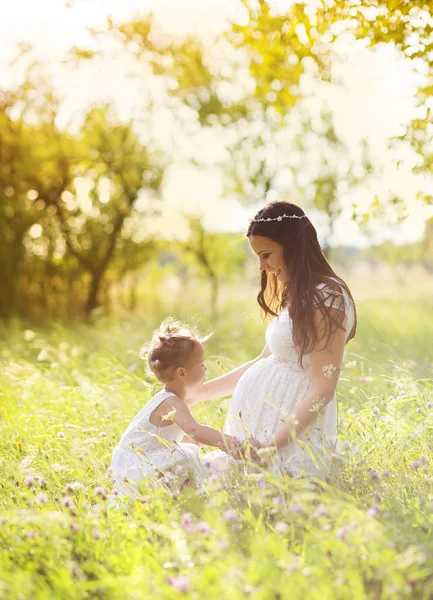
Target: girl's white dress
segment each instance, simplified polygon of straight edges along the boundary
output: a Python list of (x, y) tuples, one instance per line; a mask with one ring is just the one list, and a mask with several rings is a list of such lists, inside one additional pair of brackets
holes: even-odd
[[(311, 368), (308, 355), (303, 358), (303, 369), (298, 365), (298, 357), (292, 337), (292, 324), (287, 307), (269, 325), (266, 332), (266, 343), (271, 352), (271, 356), (260, 360), (247, 370), (240, 379), (231, 400), (224, 429), (227, 434), (233, 435), (242, 440), (251, 436), (262, 442), (272, 442), (276, 431), (308, 393), (311, 387)], [(335, 395), (314, 421), (297, 440), (281, 449), (271, 468), (282, 475), (288, 474), (294, 478), (306, 473), (325, 479), (329, 476), (332, 461), (331, 454), (340, 452), (337, 436), (337, 403)], [(326, 288), (325, 284), (319, 284), (325, 304), (330, 306), (334, 297), (333, 307), (344, 311), (347, 318), (346, 331), (346, 341), (354, 324), (355, 314), (353, 303), (345, 291), (341, 288), (341, 294), (337, 296)], [(224, 468), (228, 460), (217, 451), (204, 458), (210, 459), (216, 467)]]
[(175, 424), (163, 427), (154, 426), (149, 419), (153, 411), (165, 400), (175, 394), (162, 390), (155, 395), (143, 408), (130, 423), (113, 452), (111, 467), (112, 475), (115, 480), (115, 487), (123, 494), (134, 495), (138, 489), (136, 484), (144, 479), (149, 477), (157, 479), (164, 475), (167, 483), (173, 478), (180, 484), (188, 479), (193, 479), (198, 483), (201, 479), (203, 471), (199, 456), (199, 449), (196, 445), (180, 442), (185, 434), (179, 426)]

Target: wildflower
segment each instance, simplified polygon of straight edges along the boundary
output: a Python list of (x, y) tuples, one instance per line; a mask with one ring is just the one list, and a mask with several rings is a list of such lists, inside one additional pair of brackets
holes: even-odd
[(95, 529), (93, 530), (92, 531), (92, 535), (93, 539), (98, 540), (96, 539), (100, 539), (101, 535), (99, 531), (100, 530)]
[(38, 480), (38, 484), (41, 489), (45, 489), (47, 486), (46, 480), (42, 477), (39, 477)]
[(373, 406), (372, 413), (374, 415), (376, 415), (380, 413), (380, 409), (376, 406), (374, 408)]
[(25, 485), (30, 488), (33, 486), (34, 482), (34, 480), (32, 476), (27, 476), (24, 481)]
[(422, 455), (419, 459), (419, 461), (423, 464), (428, 464), (428, 460), (423, 456)]
[(380, 507), (377, 505), (372, 505), (367, 511), (367, 516), (372, 517), (376, 517), (376, 516), (380, 511)]
[(46, 494), (44, 493), (38, 493), (36, 497), (35, 501), (40, 504), (46, 503), (48, 502), (48, 498)]
[(433, 402), (428, 402), (426, 405), (427, 408), (429, 409), (433, 408)]
[(338, 467), (339, 466), (343, 466), (345, 461), (344, 462), (344, 457), (340, 454), (336, 453), (332, 453), (331, 456), (331, 462)]
[(298, 559), (294, 561), (287, 566), (288, 571), (292, 574), (296, 573), (296, 571), (298, 571), (300, 567), (300, 560)]
[(235, 521), (237, 520), (237, 516), (236, 511), (232, 509), (228, 509), (224, 514), (224, 517), (226, 521)]
[(392, 475), (391, 474), (390, 471), (386, 469), (384, 471), (383, 469), (382, 476), (388, 478)]
[(26, 535), (27, 535), (27, 538), (31, 539), (35, 539), (36, 535), (36, 532), (32, 530), (30, 531), (28, 531)]
[(176, 576), (170, 577), (167, 580), (168, 584), (172, 587), (178, 591), (182, 593), (187, 593), (189, 592), (191, 588), (189, 580), (187, 577), (180, 575)]
[(371, 468), (369, 470), (371, 478), (374, 480), (376, 480), (380, 479), (380, 477), (376, 470), (375, 470)]
[(236, 533), (240, 531), (240, 525), (238, 524), (233, 524), (232, 529), (233, 532)]
[(164, 475), (163, 479), (164, 483), (168, 484), (174, 481), (175, 479), (175, 475), (169, 471), (167, 471)]
[(423, 474), (427, 473), (428, 470), (426, 466), (425, 465), (422, 469), (422, 473), (425, 473)]
[(320, 506), (315, 510), (314, 515), (318, 518), (328, 516), (328, 512), (326, 508), (321, 506)]
[(380, 495), (376, 490), (373, 495), (373, 496), (376, 501), (376, 502), (380, 503), (382, 500), (381, 496)]
[(355, 409), (356, 408), (352, 407), (348, 409), (348, 412), (351, 414), (355, 414)]
[(339, 527), (336, 532), (336, 536), (342, 541), (344, 541), (346, 539), (347, 533), (347, 529), (344, 527)]
[(103, 496), (105, 495), (105, 491), (103, 487), (102, 486), (98, 486), (94, 488), (94, 491), (95, 495), (99, 496)]
[(279, 533), (284, 533), (287, 529), (287, 524), (283, 522), (278, 522), (275, 526), (275, 530)]
[(302, 514), (305, 512), (303, 507), (302, 505), (298, 503), (295, 503), (288, 507), (289, 512), (291, 512), (297, 514)]
[(196, 529), (197, 533), (205, 535), (210, 533), (212, 530), (212, 529), (208, 522), (204, 521), (202, 521), (198, 523)]
[(83, 487), (83, 484), (79, 482), (73, 482), (66, 485), (65, 490), (67, 493), (71, 493)]
[(272, 502), (277, 505), (281, 505), (282, 504), (282, 500), (281, 497), (277, 496), (272, 498)]
[(79, 531), (80, 531), (80, 527), (76, 522), (72, 522), (69, 527), (71, 531), (75, 533)]
[(190, 513), (186, 513), (182, 515), (181, 519), (181, 523), (184, 529), (187, 534), (193, 534), (196, 528), (193, 522), (192, 516)]
[(181, 524), (183, 525), (194, 522), (193, 521), (193, 518), (191, 514), (192, 513), (184, 513), (181, 517)]
[(349, 442), (348, 443), (347, 441), (342, 444), (342, 450), (349, 450), (351, 446)]
[(67, 507), (68, 508), (74, 508), (74, 504), (73, 500), (71, 496), (65, 496), (62, 501), (63, 506)]
[(418, 407), (416, 411), (418, 414), (422, 414), (422, 412), (421, 408)]
[(415, 461), (412, 461), (411, 466), (414, 469), (418, 469), (420, 465), (419, 466), (419, 462), (417, 460), (413, 460)]
[(99, 435), (102, 437), (106, 437), (106, 435), (107, 435), (105, 431), (101, 431)]

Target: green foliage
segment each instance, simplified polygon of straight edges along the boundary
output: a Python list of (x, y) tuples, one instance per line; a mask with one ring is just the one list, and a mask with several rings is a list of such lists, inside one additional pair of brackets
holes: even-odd
[(110, 283), (141, 267), (154, 256), (155, 244), (140, 233), (145, 215), (154, 213), (164, 171), (164, 163), (156, 148), (144, 147), (137, 137), (132, 123), (121, 123), (109, 106), (93, 108), (86, 115), (80, 132), (73, 135), (57, 126), (58, 102), (40, 65), (35, 64), (29, 69), (26, 80), (12, 92), (2, 92), (0, 98), (0, 251), (1, 280), (0, 303), (0, 319), (9, 319), (14, 313), (30, 317), (71, 316), (85, 312), (89, 313), (107, 299)]

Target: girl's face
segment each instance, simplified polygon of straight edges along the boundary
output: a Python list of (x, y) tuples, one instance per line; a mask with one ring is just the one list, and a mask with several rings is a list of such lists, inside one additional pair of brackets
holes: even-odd
[(283, 255), (283, 247), (269, 238), (258, 235), (249, 235), (249, 241), (250, 245), (255, 254), (259, 257), (260, 264), (259, 267), (261, 271), (266, 271), (268, 275), (273, 274), (277, 277), (280, 282), (287, 283), (289, 278), (285, 265)]
[(200, 343), (195, 349), (185, 366), (183, 367), (184, 375), (184, 381), (186, 388), (193, 389), (203, 384), (206, 374), (206, 367), (204, 363), (205, 354), (203, 346)]

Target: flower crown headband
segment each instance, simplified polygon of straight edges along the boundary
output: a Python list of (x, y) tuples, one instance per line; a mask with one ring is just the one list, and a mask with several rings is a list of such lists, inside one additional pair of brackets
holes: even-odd
[(296, 215), (288, 215), (284, 214), (279, 216), (275, 218), (263, 218), (255, 219), (251, 218), (249, 223), (256, 222), (265, 222), (276, 221), (281, 222), (284, 218), (295, 219), (300, 219), (308, 217), (305, 214), (300, 216)]

